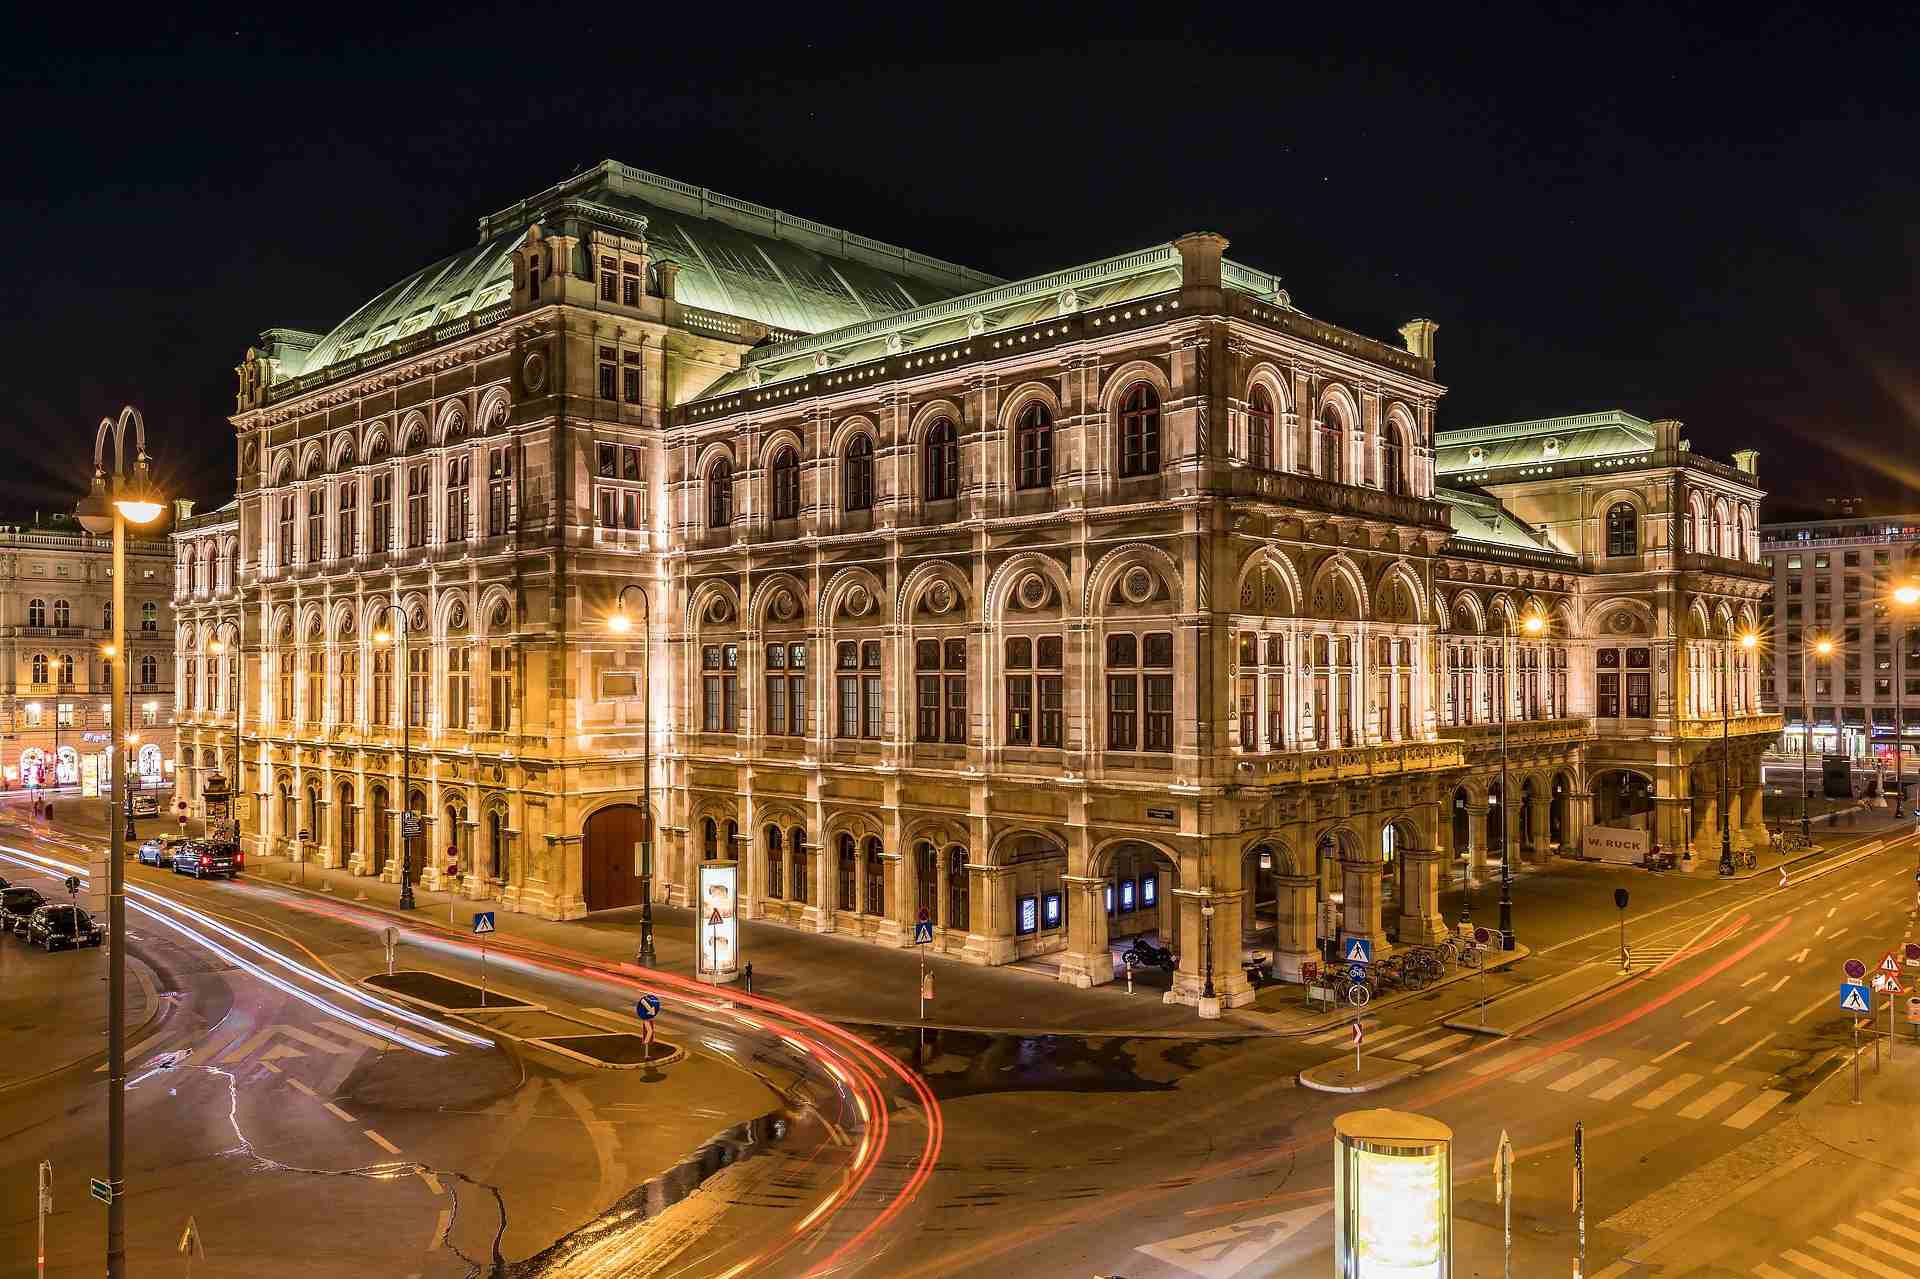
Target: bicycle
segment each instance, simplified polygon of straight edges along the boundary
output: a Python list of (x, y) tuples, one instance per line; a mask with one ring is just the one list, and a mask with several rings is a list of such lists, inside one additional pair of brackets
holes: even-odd
[(1337, 999), (1355, 1008), (1365, 1007), (1372, 997), (1373, 989), (1368, 982), (1354, 979), (1343, 969), (1336, 969), (1324, 975), (1324, 983), (1334, 991)]
[(1757, 869), (1758, 862), (1756, 853), (1750, 849), (1733, 851), (1732, 860), (1736, 867), (1751, 870)]
[(1796, 832), (1778, 833), (1774, 839), (1774, 848), (1783, 853), (1790, 853), (1804, 851), (1813, 847), (1810, 839)]

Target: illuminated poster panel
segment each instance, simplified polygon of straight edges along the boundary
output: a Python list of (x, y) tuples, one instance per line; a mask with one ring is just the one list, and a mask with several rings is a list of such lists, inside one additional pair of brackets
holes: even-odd
[(739, 959), (737, 909), (737, 862), (728, 860), (702, 862), (699, 869), (697, 976), (707, 981), (726, 982), (737, 980)]

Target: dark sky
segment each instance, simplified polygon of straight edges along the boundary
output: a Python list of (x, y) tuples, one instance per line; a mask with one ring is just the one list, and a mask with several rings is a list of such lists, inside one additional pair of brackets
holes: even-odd
[(6, 43), (3, 231), (13, 259), (0, 278), (0, 508), (71, 508), (88, 475), (91, 425), (129, 399), (146, 410), (161, 473), (204, 505), (231, 495), (232, 367), (261, 328), (325, 328), (405, 273), (473, 241), (475, 218), (608, 156), (1011, 277), (1069, 265), (1205, 228), (1226, 234), (1235, 258), (1280, 274), (1303, 310), (1387, 339), (1414, 314), (1436, 318), (1446, 427), (1610, 407), (1686, 420), (1696, 447), (1720, 455), (1751, 444), (1782, 509), (1845, 493), (1901, 504), (1920, 475), (1920, 285), (1914, 268), (1920, 191), (1920, 26), (1899, 5), (1744, 8), (1438, 5), (1399, 13), (1380, 5), (1205, 7), (1200, 16), (1108, 6), (1050, 17), (1055, 7), (649, 5), (365, 10), (318, 4), (292, 16), (214, 6), (168, 22), (150, 12), (44, 5)]

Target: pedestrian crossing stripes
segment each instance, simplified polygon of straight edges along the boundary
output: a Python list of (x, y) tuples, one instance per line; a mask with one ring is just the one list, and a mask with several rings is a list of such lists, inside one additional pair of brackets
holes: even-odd
[(1920, 1272), (1920, 1206), (1920, 1189), (1909, 1187), (1856, 1213), (1851, 1222), (1841, 1222), (1795, 1247), (1782, 1250), (1772, 1261), (1756, 1264), (1750, 1273), (1758, 1279), (1855, 1279), (1861, 1276), (1907, 1279)]
[[(1367, 1027), (1363, 1052), (1370, 1057), (1401, 1061), (1433, 1069), (1471, 1053), (1462, 1064), (1471, 1075), (1516, 1084), (1535, 1084), (1553, 1092), (1606, 1103), (1628, 1098), (1641, 1111), (1670, 1111), (1680, 1119), (1714, 1122), (1736, 1130), (1748, 1130), (1790, 1099), (1791, 1092), (1724, 1078), (1723, 1072), (1775, 1037), (1765, 1035), (1711, 1076), (1662, 1066), (1672, 1052), (1635, 1065), (1610, 1057), (1586, 1059), (1572, 1052), (1553, 1053), (1538, 1046), (1481, 1050), (1479, 1037), (1431, 1026), (1375, 1026)], [(1305, 1040), (1321, 1044), (1350, 1040), (1351, 1025)], [(1809, 1075), (1831, 1058), (1824, 1056), (1786, 1073), (1794, 1077)]]

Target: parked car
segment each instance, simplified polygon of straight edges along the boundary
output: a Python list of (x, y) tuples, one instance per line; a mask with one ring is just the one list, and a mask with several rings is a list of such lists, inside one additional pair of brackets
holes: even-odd
[(236, 844), (196, 839), (190, 839), (181, 844), (175, 851), (172, 865), (175, 873), (191, 875), (196, 878), (224, 875), (230, 878), (237, 877), (244, 867), (244, 855)]
[(158, 867), (171, 867), (174, 863), (176, 853), (181, 846), (188, 842), (186, 838), (178, 835), (161, 835), (147, 840), (140, 846), (136, 853), (137, 860), (142, 864), (151, 865)]
[(49, 953), (58, 949), (101, 945), (105, 935), (105, 928), (93, 920), (85, 910), (73, 904), (48, 904), (35, 910), (30, 919), (26, 935), (29, 944), (43, 946)]
[(37, 889), (21, 886), (13, 886), (0, 891), (0, 929), (25, 937), (28, 922), (31, 915), (47, 902), (44, 897)]

